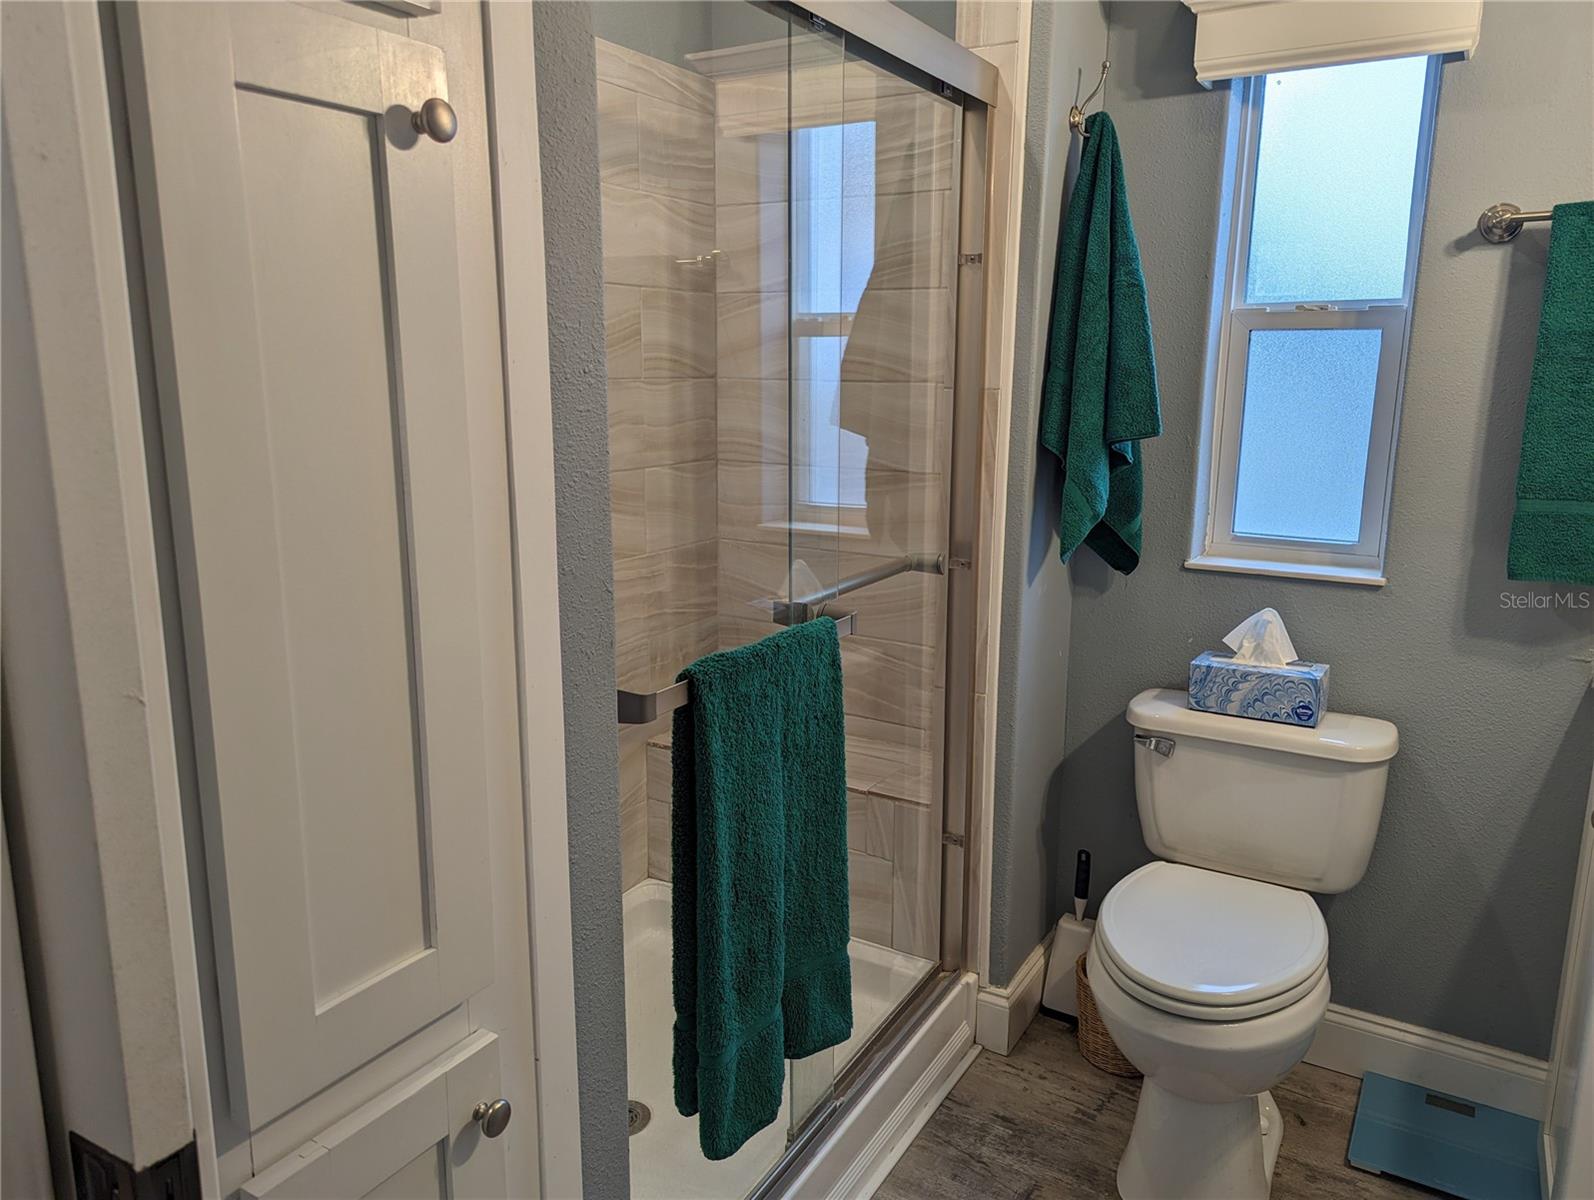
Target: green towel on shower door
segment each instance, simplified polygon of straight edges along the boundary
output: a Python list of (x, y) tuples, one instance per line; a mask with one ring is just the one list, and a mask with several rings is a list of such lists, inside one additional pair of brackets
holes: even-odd
[(674, 713), (672, 760), (672, 908), (675, 1099), (682, 1115), (698, 1114), (700, 1147), (707, 1159), (724, 1159), (779, 1115), (787, 1058), (801, 1058), (847, 1040), (852, 1028), (846, 828), (845, 735), (840, 652), (835, 622), (824, 617), (777, 633), (754, 644), (705, 656), (678, 676), (691, 684), (691, 701)]
[(1508, 551), (1508, 575), (1511, 579), (1594, 584), (1594, 200), (1555, 206), (1538, 335), (1525, 418), (1514, 516)]
[(1062, 496), (1059, 529), (1061, 558), (1066, 562), (1082, 542), (1112, 567), (1126, 575), (1138, 566), (1142, 537), (1143, 472), (1138, 441), (1161, 433), (1159, 399), (1145, 286), (1129, 211), (1122, 161), (1113, 124), (1104, 112), (1089, 116), (1077, 177), (1060, 231), (1048, 356), (1042, 391), (1040, 440), (1062, 463)]

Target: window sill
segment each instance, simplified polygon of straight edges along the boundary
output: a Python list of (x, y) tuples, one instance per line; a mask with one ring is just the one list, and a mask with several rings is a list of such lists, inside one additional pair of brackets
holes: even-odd
[(759, 528), (770, 532), (828, 535), (856, 538), (866, 538), (870, 535), (867, 527), (815, 521), (771, 521), (760, 523)]
[(1381, 587), (1387, 584), (1387, 578), (1379, 571), (1373, 568), (1302, 564), (1206, 555), (1199, 555), (1186, 560), (1184, 564), (1186, 569), (1333, 582), (1373, 587)]

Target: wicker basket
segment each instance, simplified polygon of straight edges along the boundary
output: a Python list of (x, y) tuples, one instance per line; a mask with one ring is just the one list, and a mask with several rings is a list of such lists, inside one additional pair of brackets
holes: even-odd
[(1076, 961), (1075, 968), (1079, 1047), (1084, 1058), (1099, 1069), (1116, 1076), (1138, 1078), (1142, 1074), (1120, 1051), (1108, 1032), (1098, 1013), (1086, 972), (1086, 955), (1081, 953)]

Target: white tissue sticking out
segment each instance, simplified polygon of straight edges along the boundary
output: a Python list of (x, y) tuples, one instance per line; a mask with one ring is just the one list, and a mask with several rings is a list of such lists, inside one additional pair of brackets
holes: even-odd
[(1279, 613), (1270, 606), (1250, 615), (1222, 639), (1233, 651), (1233, 661), (1252, 665), (1281, 666), (1297, 660), (1297, 654)]

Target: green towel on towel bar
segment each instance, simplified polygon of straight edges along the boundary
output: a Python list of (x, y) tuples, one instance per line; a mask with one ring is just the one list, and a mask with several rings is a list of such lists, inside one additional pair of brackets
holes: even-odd
[(726, 1158), (780, 1114), (787, 1058), (802, 1058), (845, 1041), (852, 1031), (844, 716), (840, 651), (835, 621), (823, 617), (776, 633), (751, 645), (707, 655), (678, 676), (691, 684), (691, 701), (674, 713), (672, 759), (672, 908), (675, 1100), (683, 1116), (699, 1115), (700, 1149), (711, 1161)]
[(1508, 551), (1508, 577), (1517, 580), (1594, 584), (1594, 200), (1554, 206), (1548, 264), (1524, 426), (1515, 510)]
[(1076, 181), (1061, 228), (1055, 276), (1052, 322), (1042, 394), (1040, 440), (1062, 463), (1062, 496), (1059, 529), (1061, 558), (1066, 561), (1081, 544), (1087, 545), (1112, 567), (1126, 575), (1137, 567), (1141, 551), (1143, 485), (1140, 441), (1161, 433), (1160, 410), (1146, 291), (1128, 205), (1123, 167), (1113, 123), (1103, 112), (1087, 117), (1085, 140)]

